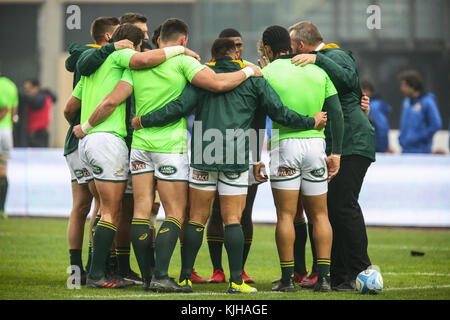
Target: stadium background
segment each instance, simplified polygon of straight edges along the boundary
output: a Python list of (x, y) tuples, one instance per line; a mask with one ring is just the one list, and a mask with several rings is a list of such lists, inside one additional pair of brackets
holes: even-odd
[[(393, 107), (389, 120), (391, 128), (390, 140), (392, 149), (399, 151), (397, 139), (403, 97), (398, 87), (397, 74), (405, 69), (416, 69), (423, 75), (427, 90), (435, 93), (443, 122), (443, 129), (435, 136), (433, 148), (449, 153), (448, 133), (450, 113), (449, 107), (450, 57), (450, 1), (445, 0), (197, 0), (71, 1), (59, 0), (0, 0), (0, 60), (3, 74), (11, 78), (20, 89), (25, 79), (35, 77), (40, 79), (43, 88), (49, 88), (57, 94), (58, 100), (53, 109), (50, 136), (50, 147), (62, 148), (68, 126), (63, 116), (63, 107), (72, 90), (72, 75), (65, 70), (64, 61), (68, 55), (66, 49), (71, 42), (90, 43), (89, 26), (97, 16), (119, 16), (127, 12), (140, 12), (148, 17), (149, 34), (168, 17), (183, 18), (191, 28), (189, 47), (200, 54), (204, 63), (210, 58), (210, 46), (221, 30), (231, 26), (241, 31), (244, 42), (244, 58), (255, 63), (258, 58), (256, 43), (267, 26), (277, 24), (287, 27), (300, 20), (309, 20), (317, 24), (327, 42), (333, 42), (353, 52), (357, 62), (360, 76), (370, 76), (375, 82), (378, 94)], [(384, 224), (450, 226), (450, 201), (446, 195), (450, 181), (450, 156), (422, 156), (418, 157), (378, 155), (378, 162), (370, 168), (361, 196), (362, 206), (377, 215), (382, 212), (385, 217)], [(13, 175), (6, 209), (14, 214), (51, 215), (69, 214), (71, 205), (70, 186), (67, 179), (68, 172), (60, 149), (30, 150), (16, 148), (8, 172)], [(374, 4), (381, 7), (381, 30), (369, 30), (366, 25), (368, 6)], [(66, 11), (71, 4), (80, 7), (80, 29), (69, 29), (66, 24), (72, 13)], [(23, 129), (20, 124), (15, 127), (15, 145), (20, 148)], [(271, 198), (268, 184), (258, 193), (261, 199)], [(409, 215), (399, 222), (389, 215), (394, 211)], [(60, 196), (44, 202), (49, 193), (56, 192)], [(424, 215), (424, 210), (435, 210), (436, 216)], [(380, 223), (369, 219), (368, 224)], [(261, 208), (271, 205), (262, 203)]]

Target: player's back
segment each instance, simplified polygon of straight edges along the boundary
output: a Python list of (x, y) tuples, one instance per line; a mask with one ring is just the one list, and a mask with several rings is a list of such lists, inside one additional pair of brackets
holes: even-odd
[[(189, 56), (183, 55), (179, 55), (170, 59), (151, 69), (137, 70), (132, 70), (131, 73), (133, 81), (134, 93), (136, 104), (136, 115), (139, 116), (158, 110), (166, 104), (176, 99), (182, 92), (188, 81), (191, 81), (197, 72), (204, 68), (197, 60)], [(187, 138), (185, 117), (179, 120), (163, 127), (155, 127), (137, 131), (134, 132), (133, 137), (132, 147), (137, 149), (155, 152), (172, 153), (177, 153), (186, 152), (186, 142)]]
[[(0, 128), (8, 127), (6, 128), (12, 128), (12, 124), (11, 117), (12, 107), (17, 107), (18, 103), (18, 93), (16, 85), (12, 81), (6, 77), (0, 75), (0, 94), (2, 97), (2, 104), (9, 107), (8, 113), (0, 121)], [(1, 104), (0, 107), (4, 107)]]
[[(303, 67), (296, 66), (291, 63), (291, 55), (286, 55), (277, 59), (262, 69), (265, 78), (277, 93), (280, 97), (283, 104), (300, 114), (312, 117), (315, 114), (321, 111), (325, 100), (329, 96), (337, 92), (325, 71), (314, 65), (309, 64)], [(304, 138), (325, 137), (323, 131), (325, 130), (310, 130), (300, 131), (285, 127), (273, 121), (272, 129), (279, 129), (279, 135), (280, 139), (289, 138)]]

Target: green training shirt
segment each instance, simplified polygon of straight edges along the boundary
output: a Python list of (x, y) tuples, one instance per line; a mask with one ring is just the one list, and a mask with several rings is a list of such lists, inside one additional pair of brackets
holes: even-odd
[[(312, 117), (317, 113), (322, 111), (325, 99), (329, 97), (337, 94), (336, 89), (325, 71), (315, 65), (309, 64), (303, 67), (299, 67), (291, 63), (291, 55), (282, 56), (266, 66), (262, 70), (264, 77), (278, 94), (283, 104), (300, 114)], [(290, 138), (325, 138), (324, 129), (320, 130), (309, 130), (301, 131), (283, 126), (275, 122), (272, 122), (272, 129), (279, 129), (279, 140)]]
[[(128, 66), (132, 56), (137, 52), (131, 49), (124, 49), (110, 54), (106, 60), (96, 72), (89, 76), (82, 76), (73, 92), (73, 96), (81, 100), (81, 119), (80, 123), (87, 121), (103, 98), (113, 91), (118, 82), (123, 78), (125, 69), (130, 67)], [(124, 139), (127, 135), (126, 124), (126, 104), (124, 100), (106, 120), (89, 130), (88, 134), (96, 132), (106, 132), (114, 134)]]
[(12, 109), (18, 106), (18, 91), (16, 86), (11, 80), (7, 78), (2, 76), (0, 79), (0, 108), (8, 107), (9, 109), (6, 115), (0, 121), (0, 128), (12, 128), (13, 126), (11, 117)]
[[(136, 106), (136, 115), (141, 116), (159, 109), (168, 103), (176, 99), (182, 92), (188, 81), (191, 82), (195, 75), (204, 68), (206, 67), (194, 58), (182, 54), (171, 58), (156, 67), (150, 69), (125, 71), (125, 75), (131, 75), (134, 90), (134, 94)], [(187, 136), (186, 119), (182, 118), (163, 127), (146, 128), (133, 133), (132, 148), (154, 152), (167, 153), (182, 153), (187, 152)]]

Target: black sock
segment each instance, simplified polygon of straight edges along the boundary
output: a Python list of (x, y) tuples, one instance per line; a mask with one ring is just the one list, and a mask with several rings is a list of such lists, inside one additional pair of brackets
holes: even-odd
[(317, 257), (313, 235), (313, 225), (309, 223), (308, 224), (308, 231), (311, 248), (311, 251), (313, 259), (312, 269), (311, 272), (318, 272), (317, 261)]
[(330, 259), (318, 258), (317, 260), (318, 274), (318, 278), (328, 278), (329, 280), (330, 274)]
[(242, 268), (244, 271), (244, 268), (246, 261), (247, 260), (250, 249), (252, 243), (252, 239), (244, 239), (243, 256), (243, 263)]
[(305, 259), (305, 247), (307, 239), (307, 229), (305, 221), (301, 221), (294, 224), (295, 231), (294, 254), (294, 260), (295, 264), (294, 271), (303, 276), (303, 275), (307, 274)]
[(242, 262), (243, 254), (244, 238), (241, 224), (231, 224), (225, 226), (224, 231), (224, 245), (226, 249), (228, 257), (230, 273), (230, 281), (235, 283), (238, 285), (242, 285)]
[(145, 279), (151, 279), (152, 273), (150, 263), (149, 253), (149, 249), (152, 245), (152, 239), (150, 230), (149, 226), (151, 222), (147, 219), (143, 219), (133, 218), (131, 226), (131, 243), (132, 243), (136, 259), (138, 263), (142, 278)]
[(128, 247), (117, 247), (116, 249), (116, 253), (118, 266), (119, 274), (123, 276), (129, 274), (131, 270), (130, 265), (130, 246), (126, 246)]
[(287, 281), (293, 278), (294, 270), (294, 261), (290, 260), (292, 261), (280, 261), (280, 264), (282, 275), (281, 279), (284, 281)]
[(181, 223), (176, 219), (171, 217), (167, 217), (164, 221), (161, 226), (156, 237), (155, 244), (155, 276), (159, 278), (163, 277), (168, 275), (168, 270), (171, 258), (177, 242), (180, 233), (181, 227)]
[(112, 224), (108, 222), (103, 221), (99, 221), (95, 230), (93, 245), (93, 253), (91, 267), (89, 273), (90, 278), (94, 279), (98, 279), (102, 278), (105, 274), (105, 267), (109, 257), (110, 249), (113, 243), (115, 234), (118, 228)]
[(8, 187), (8, 180), (6, 176), (2, 176), (1, 178), (0, 176), (0, 212), (4, 212), (5, 210), (5, 206), (6, 198)]
[(80, 270), (81, 274), (83, 271), (82, 254), (82, 250), (80, 249), (71, 249), (69, 250), (70, 258), (70, 262), (71, 266), (76, 266), (81, 269)]
[(191, 221), (187, 225), (185, 231), (183, 239), (182, 265), (180, 276), (180, 281), (191, 278), (192, 271), (194, 267), (195, 260), (202, 243), (205, 226), (199, 223)]
[(223, 272), (222, 260), (223, 238), (224, 237), (216, 236), (207, 236), (207, 240), (209, 252), (211, 260), (213, 267), (213, 271), (218, 270), (222, 270)]

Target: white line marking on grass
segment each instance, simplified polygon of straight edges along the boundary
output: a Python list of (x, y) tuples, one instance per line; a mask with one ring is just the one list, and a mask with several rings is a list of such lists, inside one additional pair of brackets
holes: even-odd
[(386, 288), (382, 290), (384, 291), (390, 291), (409, 290), (418, 290), (431, 289), (450, 288), (450, 284), (446, 285), (442, 285), (430, 286), (417, 286), (413, 287), (395, 288)]
[(383, 272), (382, 275), (386, 275), (399, 276), (408, 275), (427, 276), (442, 276), (447, 277), (445, 276), (450, 276), (450, 274), (440, 273), (430, 273), (412, 272), (399, 273), (393, 272)]
[[(82, 299), (112, 298), (136, 298), (149, 297), (147, 298), (156, 297), (167, 297), (175, 295), (180, 296), (186, 296), (186, 298), (193, 296), (232, 296), (228, 293), (206, 292), (195, 292), (193, 293), (153, 293), (143, 294), (115, 295), (111, 296), (93, 295), (81, 295), (75, 296), (75, 298)], [(252, 296), (260, 294), (281, 294), (284, 292), (261, 291), (257, 291), (259, 292), (253, 294), (249, 294), (249, 296)]]

